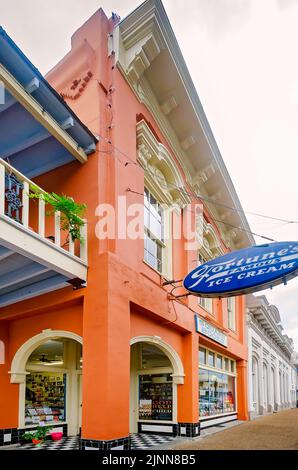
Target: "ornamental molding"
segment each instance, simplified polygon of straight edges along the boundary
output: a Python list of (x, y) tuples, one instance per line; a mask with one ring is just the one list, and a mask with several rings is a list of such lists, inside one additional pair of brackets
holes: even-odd
[(159, 142), (145, 121), (141, 120), (137, 125), (137, 158), (144, 171), (145, 184), (159, 197), (160, 201), (170, 205), (181, 207), (185, 206), (191, 202), (191, 198), (185, 191), (184, 186), (184, 182), (177, 164), (174, 159), (164, 145)]
[(213, 226), (209, 223), (203, 217), (203, 225), (201, 222), (202, 216), (198, 214), (196, 225), (197, 234), (202, 233), (202, 237), (200, 239), (199, 244), (200, 242), (199, 252), (207, 261), (216, 257), (224, 254), (224, 251), (219, 240), (217, 233)]
[(169, 359), (172, 365), (173, 369), (173, 373), (172, 375), (174, 384), (184, 384), (184, 377), (185, 377), (183, 364), (177, 351), (169, 344), (164, 341), (161, 337), (155, 336), (139, 336), (131, 339), (130, 342), (131, 346), (137, 343), (147, 343), (156, 345)]
[[(286, 356), (283, 350), (269, 337), (263, 331), (256, 327), (256, 325), (252, 325), (248, 328), (250, 328), (251, 332), (259, 336), (257, 340), (252, 334), (251, 339), (251, 343), (254, 350), (261, 350), (265, 356), (269, 356), (270, 354), (273, 359), (274, 364), (278, 360), (284, 362), (282, 363), (290, 364), (289, 360)], [(272, 352), (268, 350), (267, 348), (271, 348)], [(275, 355), (277, 356), (273, 356), (272, 351)]]

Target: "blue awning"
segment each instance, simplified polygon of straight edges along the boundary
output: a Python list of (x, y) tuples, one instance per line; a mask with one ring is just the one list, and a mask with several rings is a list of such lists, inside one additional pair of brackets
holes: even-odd
[[(74, 156), (51, 134), (33, 116), (30, 112), (25, 109), (9, 91), (5, 90), (4, 104), (0, 102), (0, 157), (9, 161), (9, 163), (29, 178), (34, 177), (75, 160)], [(1, 27), (0, 28), (0, 64), (6, 69), (31, 97), (35, 99), (39, 104), (75, 142), (87, 155), (95, 151), (97, 139), (91, 132), (80, 120), (63, 99), (52, 87)]]

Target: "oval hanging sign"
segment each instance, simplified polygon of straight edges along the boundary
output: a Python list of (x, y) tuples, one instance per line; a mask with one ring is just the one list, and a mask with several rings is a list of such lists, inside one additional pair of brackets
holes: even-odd
[(255, 246), (235, 251), (214, 259), (199, 266), (186, 276), (183, 282), (184, 287), (193, 294), (207, 298), (235, 296), (255, 292), (284, 283), (298, 275), (298, 242), (278, 242), (268, 244)]

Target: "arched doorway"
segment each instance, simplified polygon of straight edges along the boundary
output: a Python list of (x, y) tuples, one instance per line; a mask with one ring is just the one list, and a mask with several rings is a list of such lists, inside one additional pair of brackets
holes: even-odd
[(131, 340), (131, 370), (130, 393), (130, 432), (133, 433), (150, 431), (161, 432), (165, 429), (169, 432), (170, 426), (166, 426), (177, 423), (177, 385), (184, 383), (184, 375), (182, 363), (177, 353), (171, 346), (159, 339), (152, 337), (138, 337)]
[(252, 357), (252, 382), (253, 402), (253, 407), (256, 414), (257, 416), (259, 413), (259, 380), (258, 365), (258, 361), (256, 357)]
[(78, 434), (81, 426), (82, 384), (82, 341), (80, 337), (69, 332), (46, 330), (27, 341), (17, 352), (13, 360), (11, 370), (11, 383), (20, 383), (19, 400), (19, 428), (31, 427), (41, 424), (57, 425), (67, 424), (68, 435), (73, 436)]

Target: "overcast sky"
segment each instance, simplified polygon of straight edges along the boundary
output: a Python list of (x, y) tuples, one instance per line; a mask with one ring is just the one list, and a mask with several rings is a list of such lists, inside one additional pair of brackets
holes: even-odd
[[(231, 175), (244, 209), (286, 219), (297, 220), (298, 184), (297, 180), (298, 160), (298, 61), (297, 57), (298, 37), (298, 0), (164, 0), (164, 4), (227, 167)], [(101, 6), (109, 17), (112, 10), (123, 17), (142, 2), (135, 0), (53, 0), (49, 2), (37, 0), (0, 0), (0, 23), (42, 73), (46, 73), (70, 48), (70, 39), (73, 32)], [(294, 339), (298, 351), (298, 310), (297, 303), (298, 279), (289, 282), (288, 286), (281, 286), (266, 292), (267, 298), (279, 308), (286, 333)], [(298, 240), (298, 224), (288, 225), (256, 217), (248, 216), (252, 230), (277, 240)], [(263, 243), (263, 239), (255, 239), (259, 243)]]

